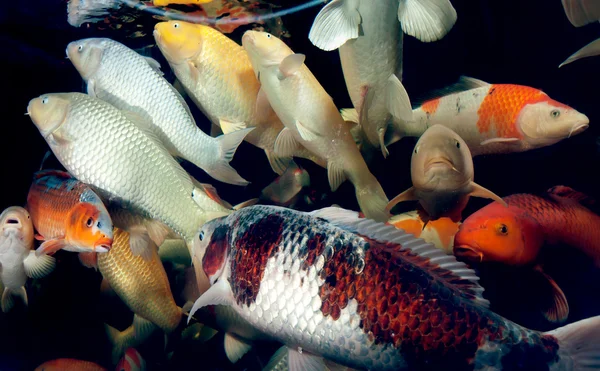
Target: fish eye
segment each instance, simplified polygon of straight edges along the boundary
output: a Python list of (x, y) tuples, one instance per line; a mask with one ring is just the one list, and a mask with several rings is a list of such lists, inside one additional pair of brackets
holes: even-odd
[(83, 45), (79, 44), (81, 45), (78, 45), (78, 50), (80, 53), (83, 49)]
[(417, 154), (418, 152), (418, 146), (416, 146), (414, 150), (414, 154)]
[(202, 241), (203, 241), (204, 237), (204, 231), (201, 231), (199, 234), (199, 240)]
[(89, 217), (86, 223), (87, 228), (88, 227), (92, 227), (94, 221), (93, 218)]
[(458, 141), (456, 141), (456, 146), (459, 150), (460, 148), (460, 142)]
[(504, 224), (498, 224), (496, 228), (499, 234), (503, 235), (507, 235), (508, 233), (508, 227)]
[(48, 97), (44, 97), (42, 100), (42, 104), (47, 104), (48, 102)]
[(174, 23), (173, 26), (173, 28), (179, 28), (180, 24), (179, 26), (179, 23)]
[(560, 111), (558, 110), (552, 110), (551, 112), (551, 116), (554, 118), (558, 118), (560, 115)]
[(271, 34), (268, 33), (266, 34), (267, 38), (271, 38)]

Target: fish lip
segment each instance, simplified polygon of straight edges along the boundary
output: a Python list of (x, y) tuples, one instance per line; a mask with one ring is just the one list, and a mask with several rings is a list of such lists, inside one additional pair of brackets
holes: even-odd
[(112, 239), (107, 238), (103, 238), (101, 239), (95, 243), (94, 248), (95, 252), (102, 253), (104, 253), (109, 252), (112, 246)]
[(480, 251), (474, 250), (478, 247), (464, 244), (460, 245), (455, 245), (453, 249), (453, 253), (457, 258), (461, 258), (461, 260), (466, 260), (467, 262), (478, 263), (483, 263), (483, 253)]
[(574, 125), (573, 126), (569, 134), (568, 138), (569, 138), (573, 135), (579, 134), (580, 133), (588, 129), (589, 127), (589, 120), (584, 120), (586, 121), (583, 121)]
[(425, 172), (429, 171), (432, 168), (437, 165), (441, 165), (445, 167), (447, 167), (451, 169), (455, 167), (454, 166), (452, 162), (446, 158), (442, 157), (434, 157), (426, 162), (425, 167)]

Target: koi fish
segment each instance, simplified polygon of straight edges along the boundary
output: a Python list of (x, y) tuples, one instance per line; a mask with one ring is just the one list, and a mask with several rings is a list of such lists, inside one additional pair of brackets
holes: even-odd
[(453, 221), (451, 218), (444, 216), (434, 220), (429, 220), (429, 217), (421, 210), (415, 210), (392, 216), (387, 223), (395, 227), (422, 239), (448, 254), (452, 254), (454, 243), (454, 237), (458, 230), (461, 223)]

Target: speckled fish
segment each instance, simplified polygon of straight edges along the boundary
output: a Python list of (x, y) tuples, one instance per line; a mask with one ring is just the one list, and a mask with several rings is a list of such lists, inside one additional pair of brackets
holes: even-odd
[(461, 136), (468, 145), (472, 155), (495, 154), (521, 152), (551, 145), (584, 131), (589, 125), (588, 117), (574, 109), (553, 99), (541, 90), (526, 86), (510, 84), (489, 84), (479, 80), (463, 77), (457, 85), (460, 88), (451, 87), (439, 98), (428, 100), (413, 110), (413, 122), (394, 122), (394, 133), (386, 143), (390, 144), (406, 136), (419, 137), (430, 127), (437, 124), (443, 125), (451, 129)]
[(448, 254), (452, 254), (454, 243), (454, 237), (458, 231), (459, 227), (461, 223), (445, 216), (432, 220), (421, 210), (415, 210), (392, 216), (388, 222), (391, 225), (415, 236), (423, 239), (427, 242), (432, 244)]
[[(155, 39), (158, 46), (186, 91), (204, 114), (225, 133), (229, 133), (251, 127), (256, 128), (245, 137), (246, 141), (264, 150), (273, 170), (280, 175), (292, 161), (290, 156), (277, 156), (274, 152), (274, 144), (277, 136), (284, 127), (272, 108), (261, 114), (255, 110), (260, 84), (255, 75), (246, 51), (239, 45), (220, 32), (210, 27), (179, 21), (170, 21), (156, 24), (154, 34)], [(301, 146), (292, 155), (307, 158), (323, 166), (324, 162)], [(237, 63), (228, 63), (234, 59)]]
[[(113, 247), (109, 253), (98, 256), (98, 267), (100, 272), (120, 298), (134, 313), (134, 321), (131, 329), (121, 332), (109, 327), (108, 330), (110, 339), (113, 344), (113, 361), (118, 360), (126, 348), (140, 343), (158, 327), (168, 334), (172, 333), (180, 322), (182, 314), (181, 309), (176, 305), (170, 288), (168, 279), (159, 257), (156, 245), (147, 249), (153, 253), (151, 259), (146, 260), (139, 256), (134, 256), (129, 247), (129, 234), (116, 228)], [(127, 336), (132, 330), (138, 335), (133, 339)], [(136, 341), (133, 344), (127, 340)]]
[(55, 264), (54, 258), (44, 255), (37, 258), (33, 249), (34, 233), (30, 215), (25, 209), (16, 206), (5, 209), (0, 215), (0, 279), (4, 288), (1, 301), (1, 308), (3, 312), (8, 312), (14, 305), (13, 296), (20, 297), (27, 306), (28, 300), (25, 285), (28, 277), (35, 278), (41, 278), (53, 271)]
[(327, 171), (330, 186), (333, 192), (346, 180), (351, 181), (355, 189), (356, 198), (361, 209), (368, 218), (385, 222), (390, 216), (385, 209), (388, 199), (377, 179), (373, 176), (361, 155), (343, 119), (331, 98), (304, 63), (305, 55), (296, 54), (281, 40), (267, 33), (247, 30), (242, 39), (242, 44), (248, 55), (261, 86), (257, 100), (257, 109), (262, 112), (273, 108), (286, 127), (279, 134), (275, 143), (275, 153), (282, 155), (291, 155), (297, 147), (302, 146), (327, 162)]
[(121, 204), (146, 217), (158, 220), (190, 243), (199, 226), (212, 217), (227, 215), (230, 211), (211, 199), (200, 189), (195, 187), (192, 179), (168, 152), (150, 129), (142, 129), (145, 123), (137, 122), (139, 116), (131, 117), (108, 103), (81, 93), (59, 93), (43, 95), (30, 101), (28, 111), (32, 120), (62, 165), (81, 181), (94, 186), (105, 197)]
[(238, 185), (249, 184), (229, 164), (241, 142), (250, 129), (229, 134), (214, 138), (204, 133), (196, 124), (187, 104), (182, 97), (162, 75), (159, 63), (152, 58), (144, 57), (122, 44), (107, 38), (88, 38), (68, 43), (66, 54), (87, 84), (87, 93), (108, 102), (122, 110), (134, 112), (141, 115), (147, 122), (152, 124), (155, 132), (169, 152), (176, 157), (186, 159), (205, 171), (212, 177), (223, 182)]
[(600, 366), (600, 317), (594, 317), (545, 333), (526, 329), (490, 311), (474, 272), (465, 265), (420, 239), (389, 226), (366, 219), (358, 219), (358, 213), (337, 208), (330, 208), (304, 213), (278, 207), (253, 206), (204, 224), (194, 244), (194, 256), (202, 260), (203, 268), (212, 285), (196, 302), (191, 312), (206, 305), (228, 305), (257, 328), (288, 346), (289, 366), (296, 365), (295, 369), (324, 369), (322, 357), (349, 367), (378, 370), (441, 370), (451, 365), (453, 369), (497, 370), (501, 369), (520, 370), (543, 369), (558, 370), (586, 370)]
[(82, 360), (69, 358), (54, 359), (56, 360), (47, 361), (35, 368), (35, 371), (108, 371), (107, 369), (101, 366), (96, 363), (89, 361)]
[(77, 252), (107, 252), (111, 248), (113, 237), (113, 223), (107, 210), (99, 196), (87, 185), (71, 176), (69, 173), (51, 170), (36, 173), (27, 197), (27, 209), (31, 215), (33, 224), (38, 234), (38, 238), (44, 241), (37, 250), (35, 254), (52, 254), (60, 249)]

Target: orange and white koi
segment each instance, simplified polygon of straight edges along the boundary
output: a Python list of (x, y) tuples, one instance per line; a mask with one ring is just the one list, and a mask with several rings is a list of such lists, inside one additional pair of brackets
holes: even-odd
[(454, 237), (459, 230), (460, 222), (456, 222), (448, 217), (443, 217), (433, 220), (429, 220), (427, 216), (423, 215), (423, 211), (415, 210), (392, 216), (393, 217), (386, 223), (413, 235), (418, 238), (421, 238), (437, 247), (438, 249), (442, 250), (448, 254), (452, 254), (454, 243)]
[(113, 224), (106, 208), (99, 197), (90, 187), (74, 178), (69, 173), (51, 170), (36, 173), (27, 198), (27, 209), (31, 216), (33, 224), (38, 234), (36, 238), (44, 241), (36, 251), (36, 255), (53, 253), (60, 249), (77, 252), (107, 252), (111, 248), (113, 239)]

